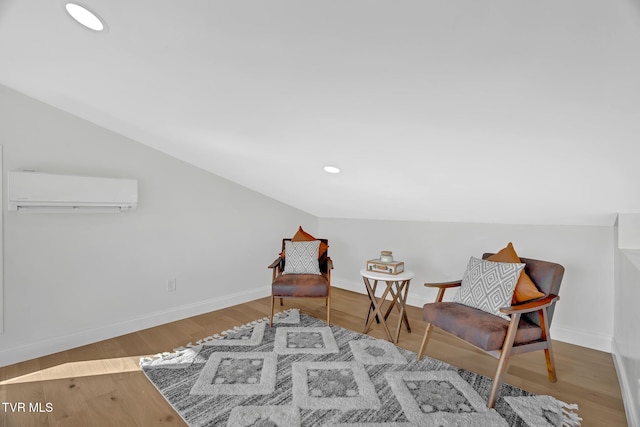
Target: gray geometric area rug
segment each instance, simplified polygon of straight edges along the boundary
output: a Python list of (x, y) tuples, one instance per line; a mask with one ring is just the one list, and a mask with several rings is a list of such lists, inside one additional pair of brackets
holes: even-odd
[(266, 318), (233, 329), (179, 349), (139, 361), (143, 372), (189, 426), (239, 426), (270, 427), (315, 426), (338, 427), (463, 426), (580, 426), (576, 405), (568, 405), (549, 396), (537, 396), (512, 386), (503, 385), (495, 409), (487, 409), (485, 404), (491, 385), (490, 379), (427, 357), (417, 361), (415, 353), (397, 347), (387, 341), (377, 339), (336, 326), (327, 327), (325, 322), (291, 309), (277, 315), (271, 329)]

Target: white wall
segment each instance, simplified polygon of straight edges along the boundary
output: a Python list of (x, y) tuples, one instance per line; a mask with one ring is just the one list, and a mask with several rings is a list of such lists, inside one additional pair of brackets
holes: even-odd
[[(281, 238), (292, 235), (300, 224), (313, 234), (317, 231), (317, 218), (163, 154), (126, 138), (0, 86), (0, 144), (4, 146), (4, 171), (33, 169), (44, 172), (97, 176), (132, 178), (139, 180), (139, 206), (136, 211), (120, 214), (24, 214), (4, 212), (4, 333), (0, 335), (0, 366), (268, 295), (270, 291), (270, 271), (266, 268), (280, 250)], [(165, 282), (170, 278), (177, 278), (177, 292), (167, 293)]]
[(617, 248), (621, 249), (640, 250), (640, 214), (636, 213), (619, 213), (617, 220)]
[(554, 226), (382, 221), (321, 218), (319, 227), (321, 236), (330, 239), (331, 255), (335, 265), (332, 282), (336, 286), (364, 293), (364, 287), (359, 272), (367, 259), (377, 258), (381, 250), (392, 250), (395, 259), (405, 261), (406, 268), (415, 271), (415, 277), (411, 284), (408, 301), (411, 305), (420, 306), (435, 299), (436, 292), (424, 288), (423, 283), (461, 279), (470, 256), (480, 256), (485, 252), (496, 252), (511, 241), (520, 256), (552, 261), (562, 264), (566, 269), (551, 329), (552, 337), (558, 340), (610, 352), (613, 333), (613, 227), (595, 226)]
[(3, 188), (3, 175), (2, 146), (0, 144), (0, 333), (2, 333), (4, 329), (4, 316), (2, 315), (3, 311), (4, 301), (3, 302), (4, 295), (3, 291), (4, 273), (3, 271), (4, 267), (4, 257), (3, 252), (4, 248), (2, 243), (3, 241), (3, 214), (2, 203), (1, 201), (4, 193)]
[(625, 213), (618, 216), (617, 245), (615, 249), (616, 270), (614, 324), (613, 354), (624, 400), (627, 417), (630, 426), (640, 426), (640, 330), (638, 326), (640, 322), (640, 313), (637, 308), (640, 300), (640, 249), (640, 235), (638, 231), (640, 224), (640, 214)]

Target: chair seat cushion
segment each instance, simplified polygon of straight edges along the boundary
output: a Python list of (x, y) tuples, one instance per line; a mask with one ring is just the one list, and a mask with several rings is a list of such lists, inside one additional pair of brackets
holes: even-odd
[[(428, 303), (423, 306), (423, 320), (436, 326), (478, 347), (487, 351), (499, 350), (502, 346), (509, 326), (509, 321), (478, 309), (454, 302), (441, 302), (439, 303)], [(514, 346), (542, 339), (542, 332), (540, 327), (521, 317), (515, 339)]]
[(309, 274), (289, 274), (278, 276), (272, 284), (272, 295), (279, 297), (327, 297), (329, 287), (327, 279), (323, 275)]

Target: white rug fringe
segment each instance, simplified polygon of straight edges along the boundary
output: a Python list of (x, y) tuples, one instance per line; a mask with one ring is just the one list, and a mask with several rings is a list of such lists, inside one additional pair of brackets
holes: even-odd
[(569, 404), (565, 402), (556, 399), (558, 403), (562, 405), (562, 412), (563, 420), (562, 427), (576, 427), (581, 425), (582, 418), (578, 416), (576, 412), (572, 412), (578, 410), (578, 404)]
[[(270, 321), (268, 316), (260, 319), (252, 321), (240, 326), (236, 326), (232, 328), (210, 336), (198, 340), (195, 345), (190, 342), (183, 346), (174, 349), (173, 352), (167, 352), (159, 353), (153, 356), (145, 357), (141, 357), (139, 363), (140, 367), (152, 365), (162, 361), (170, 361), (177, 364), (183, 363), (187, 360), (192, 359), (200, 351), (201, 347), (207, 343), (217, 340), (223, 339), (230, 333), (250, 329), (261, 323)], [(296, 308), (293, 308), (274, 314), (274, 321), (280, 318), (286, 318), (291, 312), (300, 311)]]
[[(543, 410), (551, 411), (558, 416), (558, 426), (567, 427), (577, 427), (581, 425), (582, 418), (577, 415), (578, 404), (569, 404), (547, 395), (536, 395), (534, 396), (523, 396), (519, 397), (505, 396), (504, 399), (512, 408), (525, 422), (528, 426), (535, 427), (546, 427), (550, 425), (549, 420), (545, 415)], [(534, 400), (537, 404), (532, 406), (528, 402)]]

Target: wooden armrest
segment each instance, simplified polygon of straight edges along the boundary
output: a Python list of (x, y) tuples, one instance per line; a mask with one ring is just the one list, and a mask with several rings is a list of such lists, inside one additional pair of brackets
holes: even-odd
[(536, 311), (549, 306), (558, 300), (559, 300), (559, 295), (550, 294), (543, 298), (529, 302), (508, 307), (503, 307), (499, 309), (501, 313), (510, 314), (519, 313), (521, 314)]
[(278, 257), (273, 263), (268, 266), (268, 268), (274, 268), (278, 266), (281, 262), (283, 258), (282, 257)]
[(444, 289), (456, 287), (462, 286), (461, 285), (462, 280), (458, 280), (454, 281), (437, 283), (425, 283), (424, 286), (427, 287)]
[(438, 294), (435, 302), (442, 302), (443, 300), (446, 289), (451, 288), (462, 286), (461, 285), (462, 280), (457, 280), (455, 281), (444, 282), (436, 283), (424, 283), (424, 287), (438, 288)]

